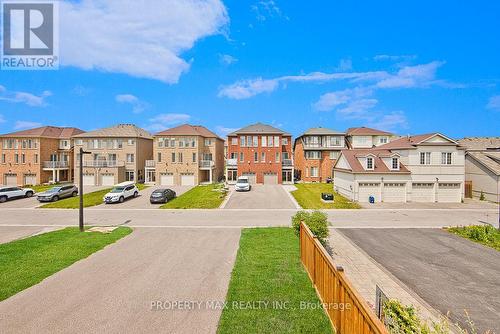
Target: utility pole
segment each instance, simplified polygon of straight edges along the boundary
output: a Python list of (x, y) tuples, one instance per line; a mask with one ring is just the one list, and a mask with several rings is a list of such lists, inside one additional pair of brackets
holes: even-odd
[(80, 166), (79, 173), (79, 222), (79, 226), (80, 232), (84, 232), (84, 223), (83, 204), (83, 158), (84, 154), (91, 154), (91, 152), (88, 152), (84, 151), (82, 147), (80, 147), (79, 152), (79, 168)]

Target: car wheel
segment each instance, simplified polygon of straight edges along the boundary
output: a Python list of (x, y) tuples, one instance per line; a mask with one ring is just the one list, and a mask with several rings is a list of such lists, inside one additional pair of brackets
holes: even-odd
[(122, 195), (119, 199), (119, 202), (122, 203), (124, 202), (124, 198)]
[(73, 197), (76, 197), (78, 194), (78, 192), (74, 191), (72, 194)]
[(134, 192), (133, 198), (134, 197), (135, 199), (138, 195), (138, 192)]
[(57, 195), (53, 197), (52, 200), (54, 202), (58, 201), (59, 199), (59, 198)]
[(2, 196), (1, 198), (0, 196), (0, 203), (3, 203), (7, 201), (7, 197), (6, 196)]
[(28, 198), (33, 196), (35, 194), (31, 191), (28, 191), (25, 196), (26, 197)]

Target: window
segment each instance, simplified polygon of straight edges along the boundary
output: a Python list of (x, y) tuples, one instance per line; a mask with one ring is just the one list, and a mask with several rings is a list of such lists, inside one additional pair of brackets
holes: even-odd
[(211, 146), (213, 142), (214, 141), (210, 138), (205, 138), (204, 142), (205, 146)]
[(321, 152), (319, 151), (306, 151), (305, 154), (305, 158), (308, 159), (320, 159), (321, 157)]
[(6, 155), (4, 154), (2, 154), (2, 158), (1, 163), (6, 163)]
[(245, 136), (241, 136), (240, 139), (240, 146), (242, 147), (246, 147), (246, 138)]
[(311, 167), (310, 170), (310, 176), (313, 177), (318, 177), (319, 173), (318, 175), (318, 167)]
[(174, 164), (176, 161), (176, 157), (175, 152), (172, 152), (171, 155), (171, 160)]
[(173, 148), (176, 146), (176, 142), (175, 138), (171, 138), (170, 141), (170, 147)]
[(14, 156), (14, 161), (17, 165), (19, 162), (19, 155), (16, 153)]
[(158, 147), (162, 148), (163, 147), (164, 147), (165, 138), (158, 138)]
[(25, 155), (23, 152), (21, 155), (21, 163), (25, 164), (26, 162)]
[(289, 152), (282, 152), (282, 156), (283, 160), (287, 160), (290, 159), (289, 154)]
[(254, 152), (254, 162), (258, 162), (258, 152)]
[(267, 138), (266, 136), (262, 136), (261, 139), (261, 146), (263, 147), (267, 147)]
[(161, 159), (162, 157), (160, 152), (158, 152), (157, 155), (157, 161), (160, 162), (161, 162)]
[(268, 143), (268, 147), (272, 147), (273, 145), (273, 138), (272, 136), (268, 136), (268, 140), (267, 138)]
[(366, 160), (366, 169), (369, 170), (373, 170), (374, 168), (374, 164), (373, 157), (367, 157)]
[(379, 143), (381, 144), (385, 144), (388, 143), (388, 138), (386, 137), (380, 137), (379, 139)]
[(243, 162), (244, 160), (244, 153), (242, 152), (240, 152), (240, 162)]
[(230, 159), (237, 159), (238, 158), (238, 154), (236, 152), (232, 152), (230, 155)]
[(330, 151), (329, 155), (329, 159), (334, 160), (338, 159), (338, 158), (340, 154), (340, 152), (338, 151)]
[(420, 155), (420, 164), (423, 165), (429, 165), (431, 162), (431, 152), (421, 152)]
[(275, 162), (278, 163), (280, 162), (280, 153), (278, 152), (276, 152), (275, 157)]
[(282, 138), (282, 145), (288, 145), (288, 138)]
[(236, 145), (238, 144), (238, 140), (237, 137), (232, 137), (231, 139), (231, 143), (232, 145)]
[(134, 145), (135, 143), (135, 139), (128, 139), (127, 142), (128, 145)]
[(450, 152), (443, 152), (442, 155), (442, 164), (445, 165), (451, 165), (452, 163), (452, 153)]
[(126, 171), (126, 181), (134, 181), (135, 177), (135, 172), (133, 171)]
[(258, 136), (253, 136), (253, 147), (258, 147)]
[(126, 162), (129, 163), (134, 163), (135, 158), (134, 154), (127, 154), (126, 157)]
[(279, 136), (275, 136), (274, 139), (274, 147), (279, 147), (280, 145), (280, 138)]
[(183, 162), (183, 154), (184, 153), (180, 152), (178, 154), (178, 162), (181, 163)]
[(399, 159), (397, 158), (392, 158), (392, 166), (391, 166), (393, 170), (399, 170)]
[(195, 163), (196, 161), (196, 153), (192, 153), (192, 162)]
[(261, 152), (261, 162), (264, 162), (262, 163), (266, 162), (266, 153), (265, 152)]
[(246, 139), (246, 143), (248, 147), (252, 147), (252, 136), (247, 136)]

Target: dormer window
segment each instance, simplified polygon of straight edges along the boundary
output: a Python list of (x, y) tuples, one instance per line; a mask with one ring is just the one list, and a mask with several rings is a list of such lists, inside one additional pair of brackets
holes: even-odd
[(374, 168), (374, 162), (373, 157), (367, 157), (366, 160), (366, 169), (369, 170), (373, 170)]
[(392, 170), (399, 170), (399, 158), (394, 157), (391, 161), (392, 161), (392, 166), (391, 164)]

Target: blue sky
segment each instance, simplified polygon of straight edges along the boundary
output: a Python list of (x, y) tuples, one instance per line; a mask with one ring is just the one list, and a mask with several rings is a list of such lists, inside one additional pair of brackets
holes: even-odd
[(60, 8), (60, 57), (62, 65), (58, 71), (0, 71), (0, 132), (4, 133), (39, 125), (73, 126), (89, 130), (120, 123), (134, 123), (153, 132), (183, 123), (202, 124), (222, 135), (234, 129), (259, 121), (275, 125), (296, 135), (310, 127), (321, 126), (341, 130), (354, 126), (372, 126), (402, 134), (413, 134), (438, 131), (455, 138), (467, 136), (500, 136), (500, 3), (496, 1), (382, 1), (372, 2), (334, 1), (191, 1), (179, 0), (147, 2), (115, 0), (84, 0), (77, 2), (62, 2)]

